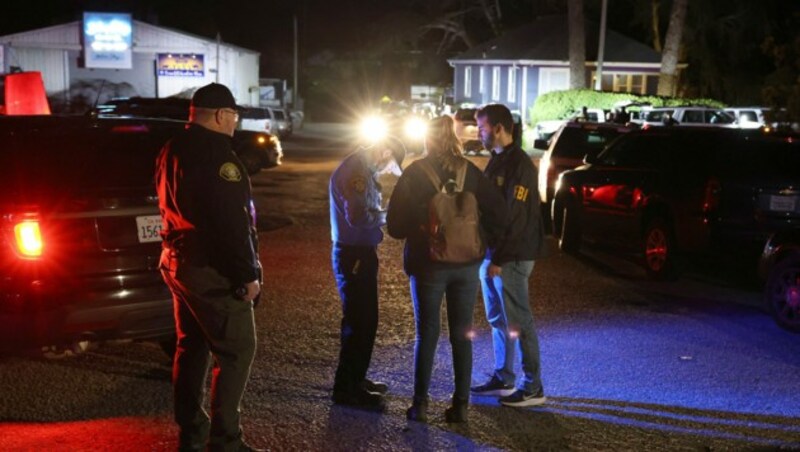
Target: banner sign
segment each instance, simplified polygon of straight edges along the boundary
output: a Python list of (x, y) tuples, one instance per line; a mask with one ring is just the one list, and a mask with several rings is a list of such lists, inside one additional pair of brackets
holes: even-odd
[(83, 40), (85, 68), (131, 69), (132, 65), (132, 20), (130, 14), (116, 13), (106, 13), (84, 12), (83, 19)]
[(158, 76), (171, 76), (194, 77), (204, 77), (204, 55), (200, 54), (157, 54), (157, 72)]

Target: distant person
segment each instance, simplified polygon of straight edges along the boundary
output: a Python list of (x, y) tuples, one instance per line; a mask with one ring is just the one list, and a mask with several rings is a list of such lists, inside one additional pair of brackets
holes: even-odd
[(619, 110), (615, 117), (615, 122), (621, 124), (626, 124), (631, 121), (630, 120), (630, 115), (627, 111), (626, 107), (622, 106)]
[(678, 121), (673, 118), (672, 113), (668, 112), (665, 112), (662, 118), (662, 121), (663, 125), (668, 126), (672, 126), (677, 125), (680, 123)]
[(377, 179), (380, 174), (388, 171), (399, 175), (405, 152), (404, 144), (393, 138), (388, 138), (367, 148), (361, 148), (347, 157), (332, 174), (329, 188), (333, 270), (342, 304), (339, 363), (335, 374), (332, 400), (336, 404), (379, 410), (384, 408), (383, 396), (389, 389), (385, 383), (370, 381), (366, 376), (371, 359), (378, 323), (378, 267), (377, 246), (383, 239), (381, 228), (385, 223), (386, 213), (382, 208), (381, 186)]
[[(162, 276), (172, 292), (178, 340), (173, 369), (175, 420), (179, 426), (179, 450), (240, 451), (254, 450), (243, 442), (240, 420), (240, 403), (249, 377), (256, 346), (253, 306), (261, 291), (261, 274), (250, 182), (247, 172), (232, 150), (231, 141), (238, 119), (237, 107), (232, 93), (224, 85), (212, 83), (197, 90), (192, 99), (187, 128), (166, 144), (157, 159), (156, 184), (163, 229), (163, 250), (160, 263)], [(211, 418), (203, 408), (206, 380), (213, 356)]]
[(452, 348), (455, 385), (451, 406), (445, 412), (446, 422), (467, 422), (472, 367), (472, 332), (473, 310), (479, 286), (478, 271), (484, 249), (479, 234), (475, 235), (479, 242), (473, 258), (461, 263), (443, 262), (435, 259), (437, 249), (430, 229), (429, 204), (434, 196), (450, 187), (457, 190), (460, 176), (463, 191), (473, 194), (480, 216), (479, 224), (484, 232), (486, 243), (493, 244), (505, 228), (508, 213), (502, 198), (476, 166), (463, 157), (463, 148), (454, 131), (454, 120), (447, 115), (430, 120), (425, 144), (428, 155), (409, 166), (399, 180), (391, 196), (387, 219), (389, 235), (399, 239), (405, 239), (404, 268), (409, 277), (416, 324), (414, 387), (413, 404), (407, 411), (407, 419), (422, 422), (427, 420), (430, 382), (440, 330), (442, 299), (446, 300), (449, 336)]
[[(542, 254), (544, 239), (537, 180), (538, 171), (527, 154), (512, 139), (512, 117), (505, 105), (491, 104), (480, 109), (476, 114), (480, 138), (486, 148), (491, 150), (491, 156), (483, 174), (503, 197), (510, 211), (510, 221), (499, 240), (490, 246), (480, 270), (483, 296), (487, 319), (492, 328), (495, 371), (488, 381), (472, 388), (472, 394), (501, 396), (499, 400), (503, 405), (519, 407), (539, 405), (546, 402), (540, 372), (540, 354), (537, 334), (531, 309), (528, 287), (535, 260)], [(515, 389), (514, 360), (517, 345), (520, 350), (523, 374)]]

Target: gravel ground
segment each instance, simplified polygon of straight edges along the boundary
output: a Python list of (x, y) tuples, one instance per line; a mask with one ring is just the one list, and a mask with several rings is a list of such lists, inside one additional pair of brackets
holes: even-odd
[[(330, 243), (327, 213), (327, 179), (336, 162), (306, 157), (288, 159), (283, 167), (258, 175), (253, 182), (260, 214), (261, 254), (266, 273), (265, 294), (256, 312), (259, 348), (244, 403), (244, 429), (250, 444), (277, 450), (744, 450), (800, 449), (800, 415), (798, 337), (778, 330), (757, 306), (757, 292), (690, 279), (682, 284), (697, 294), (690, 300), (676, 290), (650, 284), (625, 264), (603, 269), (590, 257), (580, 260), (556, 253), (537, 264), (531, 284), (542, 343), (543, 375), (550, 402), (543, 408), (520, 410), (500, 407), (493, 398), (474, 397), (468, 425), (447, 425), (442, 417), (452, 388), (449, 347), (444, 327), (434, 374), (430, 424), (410, 423), (403, 416), (412, 395), (414, 326), (407, 279), (401, 268), (402, 243), (389, 238), (381, 248), (381, 317), (370, 377), (391, 384), (387, 413), (381, 414), (331, 406), (329, 398), (338, 350), (339, 301), (330, 267)], [(2, 450), (174, 450), (177, 431), (171, 423), (170, 364), (156, 344), (121, 342), (105, 344), (76, 357), (53, 361), (27, 356), (0, 358), (0, 445)], [(476, 303), (474, 380), (482, 380), (492, 367), (489, 332), (480, 302)]]

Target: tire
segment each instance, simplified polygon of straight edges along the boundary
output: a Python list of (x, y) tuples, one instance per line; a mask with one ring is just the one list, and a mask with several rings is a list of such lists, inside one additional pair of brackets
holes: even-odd
[(577, 254), (580, 250), (582, 231), (581, 233), (580, 214), (574, 200), (568, 200), (563, 206), (559, 220), (559, 228), (555, 230), (555, 221), (554, 224), (554, 233), (558, 234), (558, 241), (559, 249), (570, 254)]
[(793, 254), (777, 262), (768, 273), (765, 289), (764, 299), (768, 309), (777, 324), (783, 329), (796, 333), (800, 333), (800, 254)]
[(644, 233), (642, 246), (643, 248), (644, 264), (648, 277), (655, 280), (674, 280), (677, 275), (675, 261), (675, 254), (676, 252), (672, 230), (666, 221), (659, 219), (654, 219), (648, 223)]

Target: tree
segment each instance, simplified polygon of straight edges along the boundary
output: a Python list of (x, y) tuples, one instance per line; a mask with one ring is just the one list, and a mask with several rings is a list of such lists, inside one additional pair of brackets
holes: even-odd
[(688, 0), (674, 0), (672, 7), (668, 29), (662, 54), (661, 70), (657, 90), (658, 95), (663, 96), (674, 96), (676, 92), (677, 78), (677, 67), (679, 59), (683, 34), (685, 26), (685, 22)]
[(569, 55), (570, 65), (570, 89), (577, 89), (586, 88), (586, 70), (585, 63), (586, 59), (585, 44), (585, 26), (583, 0), (568, 0)]

